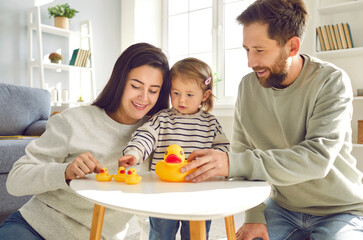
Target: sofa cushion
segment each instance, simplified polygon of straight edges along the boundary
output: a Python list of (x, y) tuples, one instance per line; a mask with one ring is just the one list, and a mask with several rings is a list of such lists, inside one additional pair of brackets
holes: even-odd
[(25, 139), (9, 140), (0, 140), (0, 174), (4, 173), (8, 173), (11, 170), (14, 163), (16, 161), (25, 154), (25, 149), (26, 145), (32, 140), (37, 138), (36, 137), (32, 137), (31, 139), (30, 137)]
[(26, 87), (0, 83), (0, 135), (22, 135), (25, 129), (32, 123), (38, 120), (47, 120), (50, 115), (50, 93), (46, 90), (43, 89)]
[(46, 130), (46, 126), (47, 120), (39, 120), (34, 122), (25, 129), (24, 134), (24, 135), (33, 136), (38, 136), (42, 135), (45, 131)]
[[(7, 174), (0, 174), (0, 182), (5, 184), (0, 184), (0, 224), (1, 222), (1, 215), (6, 214), (6, 215), (18, 209), (28, 201), (31, 197), (31, 196), (26, 195), (28, 196), (15, 197), (8, 194), (5, 183), (7, 179)], [(1, 236), (0, 237), (2, 240)]]

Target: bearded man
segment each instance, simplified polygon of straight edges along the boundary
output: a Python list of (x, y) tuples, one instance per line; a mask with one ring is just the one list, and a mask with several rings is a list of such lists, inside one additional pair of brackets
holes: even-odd
[(231, 142), (232, 152), (226, 153), (208, 149), (194, 151), (187, 159), (192, 162), (181, 170), (186, 171), (198, 167), (195, 171), (185, 178), (197, 183), (213, 176), (242, 177), (251, 180), (264, 180), (271, 184), (272, 194), (266, 202), (246, 212), (244, 224), (237, 232), (237, 240), (251, 240), (257, 238), (265, 240), (280, 240), (284, 239), (299, 240), (331, 240), (363, 239), (363, 195), (362, 174), (356, 167), (356, 160), (351, 154), (352, 146), (351, 129), (352, 107), (352, 89), (350, 79), (344, 71), (331, 63), (325, 62), (308, 55), (299, 53), (302, 36), (306, 25), (308, 12), (303, 0), (257, 0), (244, 11), (237, 19), (243, 26), (243, 46), (247, 52), (248, 64), (254, 71), (243, 78), (240, 84), (235, 109), (232, 138)]

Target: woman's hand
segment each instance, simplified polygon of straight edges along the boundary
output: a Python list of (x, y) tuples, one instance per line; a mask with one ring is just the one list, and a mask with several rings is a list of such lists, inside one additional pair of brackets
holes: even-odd
[(119, 167), (126, 167), (124, 168), (130, 167), (136, 164), (136, 158), (132, 155), (124, 155), (124, 156), (118, 159), (118, 163)]
[(236, 234), (236, 239), (239, 240), (251, 240), (258, 239), (269, 240), (268, 234), (267, 227), (265, 224), (259, 223), (246, 223), (240, 228), (239, 229)]
[(81, 154), (72, 161), (67, 167), (65, 173), (65, 178), (66, 180), (70, 180), (74, 179), (78, 177), (82, 178), (86, 175), (95, 172), (95, 173), (99, 173), (99, 171), (102, 167), (100, 163), (98, 161), (91, 153), (87, 152)]

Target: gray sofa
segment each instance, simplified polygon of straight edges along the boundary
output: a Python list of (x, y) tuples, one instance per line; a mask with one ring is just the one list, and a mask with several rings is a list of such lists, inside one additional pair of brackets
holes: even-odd
[(50, 95), (48, 91), (43, 89), (26, 87), (0, 83), (0, 136), (7, 136), (22, 135), (33, 136), (22, 139), (11, 140), (7, 139), (0, 139), (0, 223), (7, 218), (9, 214), (22, 206), (32, 196), (17, 197), (9, 195), (6, 189), (6, 181), (9, 173), (15, 161), (25, 154), (25, 148), (29, 142), (42, 134), (45, 130), (46, 122), (50, 116)]

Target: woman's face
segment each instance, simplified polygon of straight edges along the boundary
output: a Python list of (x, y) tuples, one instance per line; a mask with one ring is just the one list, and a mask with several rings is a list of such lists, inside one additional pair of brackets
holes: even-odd
[(120, 110), (119, 108), (120, 116), (120, 122), (124, 124), (134, 124), (140, 119), (144, 117), (154, 106), (157, 102), (162, 85), (163, 81), (163, 75), (161, 70), (147, 65), (142, 66), (138, 67), (131, 70), (128, 75), (123, 95), (121, 101)]

